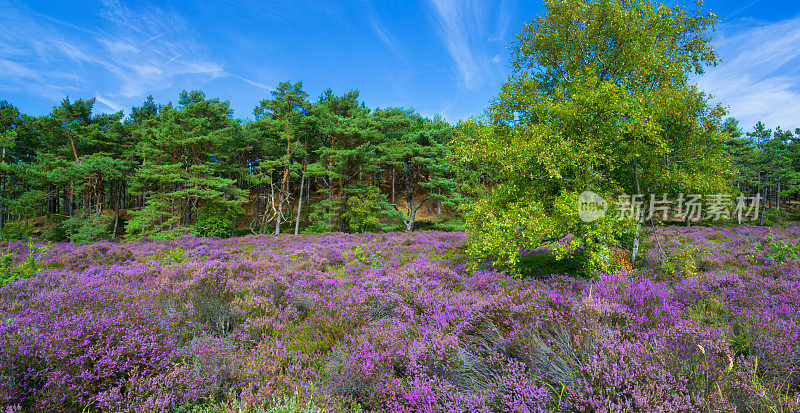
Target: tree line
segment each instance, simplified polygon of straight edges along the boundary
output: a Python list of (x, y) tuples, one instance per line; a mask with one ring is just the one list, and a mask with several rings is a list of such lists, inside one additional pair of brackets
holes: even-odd
[[(750, 132), (744, 132), (735, 118), (728, 118), (723, 125), (729, 136), (728, 145), (736, 175), (733, 183), (738, 191), (748, 194), (759, 194), (762, 198), (761, 210), (773, 210), (779, 213), (786, 210), (791, 201), (797, 201), (800, 194), (800, 128), (796, 128), (794, 132), (777, 127), (773, 131), (760, 121), (755, 124)], [(765, 214), (761, 214), (761, 223), (763, 224)]]
[(47, 216), (45, 237), (59, 241), (90, 242), (99, 238), (138, 237), (177, 237), (191, 234), (229, 236), (238, 228), (263, 233), (344, 231), (357, 232), (393, 229), (413, 230), (420, 208), (427, 207), (441, 217), (443, 211), (456, 212), (464, 199), (458, 192), (459, 182), (449, 154), (454, 127), (437, 115), (432, 120), (406, 108), (369, 109), (359, 98), (358, 90), (339, 95), (328, 89), (312, 102), (301, 83), (283, 82), (254, 108), (252, 119), (236, 119), (228, 102), (208, 97), (201, 91), (183, 91), (175, 103), (159, 104), (151, 97), (128, 113), (94, 114), (94, 99), (63, 100), (46, 116), (32, 116), (21, 113), (13, 104), (0, 100), (0, 224), (7, 239), (30, 235), (30, 218)]

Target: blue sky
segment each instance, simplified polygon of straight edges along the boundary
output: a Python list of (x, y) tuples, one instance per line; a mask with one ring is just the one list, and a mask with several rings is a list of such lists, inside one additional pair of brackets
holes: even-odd
[[(0, 1), (0, 99), (7, 99), (29, 114), (46, 114), (65, 94), (73, 98), (97, 98), (96, 110), (102, 112), (127, 111), (151, 93), (160, 102), (174, 101), (182, 89), (202, 89), (210, 96), (229, 100), (238, 117), (251, 117), (253, 108), (280, 80), (303, 81), (312, 98), (330, 86), (337, 94), (358, 88), (369, 107), (403, 106), (413, 108), (425, 115), (441, 114), (451, 122), (481, 113), (508, 74), (509, 43), (524, 24), (543, 11), (541, 1), (505, 0), (488, 1), (470, 0), (323, 0), (157, 1)], [(800, 128), (800, 3), (795, 0), (709, 0), (705, 3), (722, 19), (714, 40), (724, 62), (696, 81), (724, 105), (748, 128), (757, 120), (764, 120), (769, 127)], [(694, 7), (694, 0), (673, 0), (669, 3)]]

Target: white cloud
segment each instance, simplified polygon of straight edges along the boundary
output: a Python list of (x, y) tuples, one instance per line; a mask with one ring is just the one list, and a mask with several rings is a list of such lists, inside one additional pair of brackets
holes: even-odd
[(14, 3), (6, 3), (0, 0), (4, 13), (0, 17), (0, 56), (0, 90), (37, 94), (50, 99), (58, 99), (69, 93), (95, 91), (99, 102), (113, 112), (122, 107), (120, 100), (140, 98), (155, 91), (167, 89), (177, 81), (203, 82), (222, 77), (234, 77), (260, 89), (268, 87), (226, 71), (222, 64), (208, 58), (203, 47), (194, 40), (195, 36), (182, 18), (153, 4), (142, 4), (135, 11), (114, 0), (104, 0), (97, 29), (90, 30), (24, 9)]
[(773, 23), (761, 23), (753, 24), (730, 35), (724, 36), (725, 32), (731, 32), (735, 29), (729, 26), (721, 28), (724, 35), (715, 41), (715, 46), (723, 61), (718, 67), (711, 69), (698, 79), (699, 88), (714, 96), (714, 101), (730, 107), (730, 115), (740, 120), (740, 126), (749, 131), (757, 121), (762, 121), (770, 127), (780, 126), (785, 129), (793, 129), (800, 126), (800, 17)]
[[(484, 3), (479, 0), (430, 0), (432, 8), (435, 25), (441, 39), (452, 60), (462, 86), (468, 89), (474, 89), (482, 85), (493, 72), (493, 67), (489, 64), (494, 56), (487, 51), (487, 43), (503, 39), (508, 25), (508, 16), (505, 1), (500, 3), (499, 10), (493, 13), (486, 9)], [(495, 22), (492, 35), (487, 34), (487, 28), (490, 18), (494, 18)]]

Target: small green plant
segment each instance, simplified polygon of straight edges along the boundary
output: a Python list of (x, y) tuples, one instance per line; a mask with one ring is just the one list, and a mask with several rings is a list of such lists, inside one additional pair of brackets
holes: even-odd
[[(293, 395), (284, 397), (283, 400), (275, 400), (276, 406), (269, 410), (269, 413), (311, 413), (324, 412), (324, 410), (316, 406), (311, 400), (303, 402), (298, 394), (296, 393)], [(351, 406), (351, 411), (356, 412), (361, 412), (361, 409), (359, 405)]]
[[(324, 413), (325, 410), (315, 405), (313, 400), (303, 402), (297, 392), (291, 396), (285, 396), (281, 399), (273, 399), (274, 407), (269, 409), (259, 406), (252, 405), (238, 401), (235, 397), (229, 396), (225, 400), (216, 402), (208, 402), (201, 404), (182, 406), (175, 410), (176, 413), (285, 413)], [(355, 404), (351, 408), (352, 412), (360, 412), (362, 411), (359, 405)]]
[(742, 324), (734, 322), (730, 328), (730, 332), (727, 336), (729, 347), (737, 356), (745, 356), (749, 355), (754, 346), (755, 339), (752, 326)]
[(463, 217), (455, 216), (457, 217), (439, 216), (432, 223), (432, 229), (440, 231), (466, 231), (466, 223)]
[(693, 247), (689, 247), (685, 248), (682, 248), (676, 251), (670, 251), (666, 253), (664, 258), (659, 264), (659, 269), (663, 272), (670, 275), (676, 274), (683, 278), (696, 276), (699, 274), (696, 256), (700, 253), (700, 249)]
[(173, 249), (166, 252), (166, 257), (164, 261), (164, 265), (179, 264), (188, 261), (189, 259), (185, 254), (185, 250), (179, 247)]
[(44, 264), (43, 260), (49, 248), (46, 246), (38, 246), (29, 241), (28, 246), (29, 251), (26, 259), (20, 264), (14, 267), (14, 253), (7, 253), (0, 255), (0, 286), (21, 278), (29, 278), (39, 273), (44, 268)]
[(377, 267), (383, 265), (387, 260), (377, 252), (369, 254), (359, 244), (353, 251), (349, 252), (345, 252), (344, 255), (346, 258), (351, 257), (355, 260), (366, 264), (371, 267)]
[(769, 234), (763, 242), (762, 245), (756, 245), (756, 250), (762, 253), (776, 262), (780, 264), (788, 260), (792, 260), (800, 258), (800, 238), (797, 243), (793, 243), (783, 240), (777, 240), (774, 234)]
[(721, 297), (714, 295), (699, 301), (688, 309), (688, 314), (691, 319), (702, 325), (714, 326), (723, 332), (728, 332), (730, 328), (729, 320), (732, 316), (731, 311)]

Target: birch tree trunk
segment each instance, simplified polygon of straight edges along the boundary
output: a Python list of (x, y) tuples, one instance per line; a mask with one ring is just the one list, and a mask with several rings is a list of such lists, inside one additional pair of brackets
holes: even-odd
[(112, 239), (116, 239), (118, 231), (118, 227), (120, 211), (120, 200), (122, 189), (121, 183), (117, 183), (116, 187), (115, 206), (114, 227), (113, 225)]

